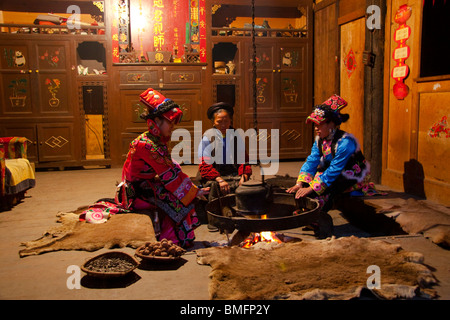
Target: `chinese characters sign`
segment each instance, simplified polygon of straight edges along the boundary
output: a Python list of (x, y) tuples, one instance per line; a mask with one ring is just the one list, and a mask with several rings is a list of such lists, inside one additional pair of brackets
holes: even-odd
[[(199, 62), (206, 62), (206, 23), (205, 0), (152, 0), (148, 1), (138, 0), (129, 0), (129, 18), (130, 42), (138, 57), (146, 56), (148, 52), (163, 52), (170, 53), (174, 62), (187, 62), (186, 57), (187, 53), (199, 55)], [(116, 15), (112, 22), (113, 54), (113, 62), (120, 62), (120, 53), (124, 50), (119, 43), (121, 27), (119, 23), (125, 19), (120, 19), (122, 11), (121, 0), (113, 0), (116, 4)]]

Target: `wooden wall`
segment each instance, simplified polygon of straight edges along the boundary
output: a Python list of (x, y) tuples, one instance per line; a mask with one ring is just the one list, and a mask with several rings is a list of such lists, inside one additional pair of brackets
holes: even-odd
[(314, 98), (314, 105), (320, 104), (332, 95), (339, 92), (339, 58), (340, 54), (339, 43), (339, 30), (337, 22), (337, 7), (336, 0), (327, 1), (325, 0), (317, 4), (314, 9)]
[[(314, 26), (314, 104), (319, 104), (335, 93), (341, 95), (348, 103), (348, 107), (342, 111), (350, 115), (350, 120), (346, 123), (342, 124), (341, 128), (355, 135), (363, 147), (364, 141), (364, 67), (362, 61), (363, 52), (365, 48), (365, 21), (364, 16), (365, 0), (322, 0), (315, 5)], [(351, 73), (347, 72), (350, 53), (353, 66)]]
[(340, 52), (341, 56), (340, 61), (340, 95), (348, 102), (348, 106), (341, 112), (350, 114), (350, 119), (341, 125), (342, 130), (352, 133), (358, 140), (364, 153), (364, 66), (362, 62), (362, 58), (365, 45), (365, 18), (360, 18), (341, 25), (340, 30)]
[[(450, 75), (424, 78), (420, 78), (420, 68), (422, 0), (387, 0), (387, 21), (392, 21), (386, 25), (384, 89), (383, 164), (382, 184), (430, 199), (445, 205), (450, 205), (450, 160), (450, 139), (444, 132), (434, 137), (429, 130), (445, 117), (450, 117)], [(406, 42), (412, 51), (406, 62), (410, 69), (409, 76), (405, 79), (405, 83), (410, 89), (409, 94), (402, 100), (398, 100), (393, 94), (393, 86), (395, 82), (390, 76), (392, 68), (397, 64), (392, 58), (393, 50), (397, 47), (397, 43), (393, 40), (394, 34), (399, 25), (393, 21), (399, 6), (405, 4), (412, 8), (412, 14), (407, 23), (412, 29), (411, 36)], [(449, 128), (448, 123), (445, 128)]]

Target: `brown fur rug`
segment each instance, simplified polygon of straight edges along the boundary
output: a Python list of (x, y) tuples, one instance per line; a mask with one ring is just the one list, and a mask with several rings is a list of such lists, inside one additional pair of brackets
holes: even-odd
[(379, 265), (381, 288), (371, 291), (377, 296), (384, 299), (411, 298), (417, 296), (432, 298), (437, 294), (430, 287), (437, 282), (430, 270), (423, 263), (423, 254), (403, 251), (400, 246), (382, 241), (353, 237), (279, 244), (266, 250), (262, 249), (246, 249), (238, 247), (215, 247), (197, 250), (197, 263), (211, 266), (209, 294), (211, 299), (315, 299), (348, 299), (360, 297), (362, 289), (366, 287), (367, 280), (373, 273), (367, 273), (367, 268), (371, 265)]
[(59, 225), (51, 228), (40, 238), (33, 241), (21, 243), (26, 248), (19, 251), (20, 258), (31, 255), (36, 255), (47, 252), (62, 250), (83, 250), (91, 252), (104, 248), (124, 247), (128, 246), (133, 248), (137, 248), (146, 242), (156, 240), (151, 220), (148, 215), (130, 213), (113, 215), (107, 222), (100, 224), (92, 224), (79, 220), (80, 209), (78, 212), (60, 213), (57, 214)]
[(376, 199), (372, 199), (366, 200), (371, 204), (377, 208), (377, 213), (382, 213), (394, 219), (402, 228), (406, 232), (411, 234), (419, 232), (436, 244), (450, 250), (450, 208), (425, 200), (416, 200), (411, 198), (409, 199), (386, 199), (382, 200)]

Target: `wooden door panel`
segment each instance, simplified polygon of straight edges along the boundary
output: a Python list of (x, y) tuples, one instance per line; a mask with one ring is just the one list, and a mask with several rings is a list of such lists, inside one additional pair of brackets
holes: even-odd
[[(276, 112), (276, 105), (277, 97), (275, 94), (275, 86), (277, 86), (276, 73), (272, 71), (257, 71), (256, 87), (257, 112)], [(250, 90), (249, 100), (252, 101), (246, 107), (246, 113), (254, 113), (253, 104), (253, 85)]]
[(47, 124), (38, 124), (37, 126), (39, 141), (39, 161), (42, 162), (60, 161), (69, 160), (74, 160), (74, 148), (73, 125), (70, 123), (66, 123), (56, 124), (51, 123)]
[(280, 133), (280, 155), (282, 155), (282, 158), (302, 158), (308, 156), (311, 150), (309, 148), (309, 140), (310, 134), (306, 131), (311, 128), (305, 124), (305, 121), (292, 120), (280, 119), (279, 123)]
[(31, 114), (33, 112), (32, 97), (31, 90), (32, 90), (30, 74), (26, 73), (11, 72), (1, 72), (1, 87), (2, 93), (1, 108), (1, 112), (3, 115), (14, 116), (22, 116)]
[(0, 44), (0, 53), (1, 51), (0, 60), (0, 68), (4, 70), (21, 70), (28, 71), (31, 67), (30, 62), (29, 51), (28, 46), (21, 42), (8, 41), (8, 44), (2, 41)]
[(66, 50), (66, 44), (63, 42), (57, 42), (55, 43), (45, 43), (36, 45), (37, 55), (37, 68), (40, 72), (49, 70), (53, 72), (53, 71), (58, 70), (62, 70), (66, 71), (68, 66), (68, 59), (66, 58), (68, 53)]
[[(247, 138), (245, 142), (247, 151), (251, 160), (256, 159), (264, 158), (266, 156), (272, 159), (279, 159), (280, 155), (279, 153), (273, 154), (271, 150), (272, 146), (271, 142), (272, 136), (272, 129), (278, 129), (278, 122), (274, 119), (270, 119), (258, 117), (258, 123), (257, 127), (256, 136), (257, 145), (256, 150), (250, 147), (250, 142)], [(253, 118), (246, 118), (246, 128), (253, 128)], [(253, 135), (251, 137), (253, 140)]]
[(147, 130), (146, 122), (140, 118), (140, 114), (141, 114), (146, 110), (144, 105), (139, 101), (139, 96), (143, 90), (121, 90), (121, 104), (120, 102), (121, 109), (120, 113), (121, 115), (120, 120), (121, 128), (121, 132), (130, 132), (139, 133), (143, 132)]
[(201, 97), (200, 90), (193, 89), (193, 90), (181, 90), (161, 90), (161, 92), (165, 97), (170, 99), (179, 105), (183, 112), (183, 116), (181, 122), (177, 126), (177, 128), (184, 128), (189, 130), (193, 130), (194, 126), (194, 121), (202, 118), (201, 111)]
[[(272, 44), (256, 44), (256, 66), (258, 70), (272, 70), (275, 68), (276, 60), (275, 53), (275, 49)], [(247, 52), (249, 64), (249, 68), (252, 69), (253, 47), (249, 44), (247, 47)]]
[(65, 114), (72, 114), (69, 89), (70, 87), (70, 81), (67, 74), (63, 73), (39, 73), (38, 77), (40, 92), (40, 100), (39, 109), (40, 113)]
[(67, 42), (61, 41), (37, 43), (35, 47), (36, 55), (36, 70), (39, 93), (39, 104), (38, 109), (41, 114), (64, 115), (68, 115), (72, 113), (72, 99), (73, 95), (70, 90), (71, 86), (70, 71), (69, 50)]
[(362, 150), (364, 150), (363, 142), (364, 140), (364, 74), (363, 53), (365, 46), (365, 17), (352, 21), (341, 26), (341, 35), (340, 94), (348, 103), (348, 107), (342, 111), (350, 115), (350, 119), (341, 125), (341, 129), (345, 131), (350, 132), (358, 139)]
[(305, 52), (306, 44), (302, 45), (281, 45), (280, 50), (280, 57), (281, 61), (280, 62), (281, 70), (285, 71), (286, 70), (304, 70), (305, 66), (305, 57), (306, 59)]
[(307, 103), (308, 101), (307, 96), (306, 75), (304, 72), (282, 71), (281, 76), (281, 88), (279, 91), (280, 96), (279, 99), (280, 102), (279, 107), (279, 112), (296, 112), (295, 116), (297, 116), (305, 118), (309, 109)]

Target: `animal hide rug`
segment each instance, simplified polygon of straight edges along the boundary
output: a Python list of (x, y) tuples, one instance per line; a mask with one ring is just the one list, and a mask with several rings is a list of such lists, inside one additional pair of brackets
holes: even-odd
[(149, 216), (142, 214), (133, 214), (135, 213), (113, 215), (107, 222), (100, 224), (93, 224), (83, 221), (79, 221), (79, 212), (61, 213), (57, 214), (59, 225), (51, 228), (41, 237), (35, 240), (22, 243), (25, 248), (19, 251), (20, 258), (31, 255), (36, 255), (47, 252), (62, 250), (83, 250), (91, 252), (104, 248), (124, 247), (128, 246), (134, 248), (136, 248), (144, 244), (148, 241), (156, 241), (153, 225)]
[[(211, 299), (250, 299), (255, 300), (278, 299), (348, 299), (360, 297), (362, 291), (371, 289), (376, 297), (386, 299), (421, 297), (432, 298), (437, 294), (430, 287), (437, 282), (433, 274), (423, 263), (423, 255), (415, 252), (406, 252), (398, 245), (388, 243), (384, 241), (353, 237), (346, 238), (283, 243), (269, 249), (246, 249), (238, 247), (214, 247), (197, 250), (197, 263), (211, 266), (209, 293)], [(378, 283), (375, 277), (368, 279), (376, 274), (370, 266), (379, 266)], [(380, 289), (374, 288), (379, 283)]]

